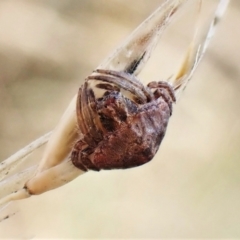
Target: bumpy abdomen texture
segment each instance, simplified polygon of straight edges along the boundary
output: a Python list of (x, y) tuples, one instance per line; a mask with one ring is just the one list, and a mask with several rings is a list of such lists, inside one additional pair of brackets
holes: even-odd
[(152, 104), (154, 103), (145, 104), (143, 107), (139, 109), (138, 113), (128, 117), (126, 121), (121, 123), (121, 124), (117, 131), (111, 132), (104, 136), (104, 140), (98, 145), (94, 152), (92, 162), (100, 169), (121, 169), (135, 167), (147, 163), (153, 158), (156, 153), (165, 134), (170, 114), (168, 106), (163, 100), (159, 103)]

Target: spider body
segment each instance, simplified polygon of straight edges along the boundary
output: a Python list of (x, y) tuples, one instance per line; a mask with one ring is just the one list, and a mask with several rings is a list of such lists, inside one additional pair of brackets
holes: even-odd
[[(74, 165), (84, 171), (91, 170), (98, 171), (102, 169), (124, 169), (139, 166), (148, 162), (152, 159), (158, 150), (166, 131), (167, 125), (172, 112), (172, 104), (175, 100), (174, 91), (168, 83), (164, 82), (152, 82), (146, 87), (132, 75), (122, 72), (118, 72), (107, 70), (97, 70), (95, 74), (87, 78), (84, 84), (79, 90), (77, 105), (77, 118), (81, 137), (75, 144), (72, 151), (71, 158)], [(96, 89), (103, 91), (98, 98)]]

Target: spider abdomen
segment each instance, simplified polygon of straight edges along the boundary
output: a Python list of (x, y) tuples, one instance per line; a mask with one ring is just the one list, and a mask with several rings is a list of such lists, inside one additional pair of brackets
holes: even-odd
[[(92, 161), (97, 168), (102, 169), (122, 169), (134, 167), (142, 165), (150, 161), (155, 155), (158, 150), (166, 131), (168, 120), (170, 116), (170, 112), (166, 103), (162, 101), (159, 104), (156, 100), (155, 103), (148, 104), (147, 109), (144, 107), (139, 109), (137, 113), (128, 116), (127, 121), (121, 123), (118, 129), (105, 135), (103, 140), (99, 144), (92, 155)], [(159, 111), (159, 108), (166, 110), (164, 111)]]

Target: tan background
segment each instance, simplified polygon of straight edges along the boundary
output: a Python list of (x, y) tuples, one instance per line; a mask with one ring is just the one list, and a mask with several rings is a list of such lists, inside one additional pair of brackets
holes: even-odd
[[(31, 237), (94, 238), (171, 238), (240, 238), (240, 124), (239, 120), (240, 110), (240, 1), (234, 0), (231, 4), (204, 59), (174, 110), (167, 134), (159, 152), (152, 162), (142, 167), (124, 171), (89, 172), (63, 188), (14, 204), (20, 213), (10, 219), (0, 223), (0, 237)], [(0, 0), (0, 159), (2, 160), (55, 126), (64, 110), (86, 76), (142, 21), (160, 4), (161, 0), (110, 0), (70, 0), (66, 1), (50, 0)], [(191, 37), (195, 12), (185, 11), (183, 16), (167, 31), (149, 64), (140, 77), (146, 81), (165, 78), (174, 72)], [(217, 1), (204, 0), (204, 14), (207, 20)]]

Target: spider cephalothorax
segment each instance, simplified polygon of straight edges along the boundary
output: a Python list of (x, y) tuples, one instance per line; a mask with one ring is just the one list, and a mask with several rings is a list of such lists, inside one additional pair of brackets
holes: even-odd
[[(88, 77), (83, 85), (79, 90), (77, 105), (77, 118), (80, 131), (82, 137), (78, 140), (74, 146), (71, 157), (73, 164), (82, 170), (86, 171), (89, 169), (98, 171), (102, 169), (122, 169), (139, 166), (151, 160), (156, 153), (165, 134), (168, 122), (172, 112), (172, 104), (175, 100), (174, 89), (166, 82), (150, 82), (146, 87), (132, 75), (126, 73), (107, 70), (97, 70), (94, 74)], [(97, 93), (97, 89), (102, 91)]]

